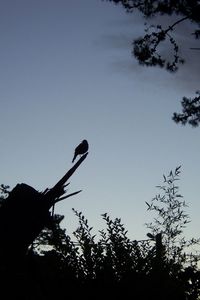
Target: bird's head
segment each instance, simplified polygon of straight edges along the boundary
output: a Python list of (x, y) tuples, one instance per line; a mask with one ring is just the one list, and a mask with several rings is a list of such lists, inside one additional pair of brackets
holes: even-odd
[(82, 142), (82, 143), (87, 144), (88, 144), (88, 143), (86, 139), (85, 138)]

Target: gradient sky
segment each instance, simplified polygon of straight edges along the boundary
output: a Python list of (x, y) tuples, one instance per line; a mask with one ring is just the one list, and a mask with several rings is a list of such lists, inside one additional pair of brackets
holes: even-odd
[(82, 193), (57, 205), (56, 212), (65, 215), (63, 226), (67, 227), (67, 232), (71, 233), (79, 223), (70, 208), (82, 211), (94, 228), (94, 233), (103, 228), (104, 224), (100, 214), (107, 212), (112, 218), (120, 217), (128, 230), (130, 239), (144, 239), (147, 232), (144, 223), (152, 220), (151, 214), (146, 211), (145, 201), (149, 201), (160, 191), (154, 186), (162, 184), (162, 176), (182, 164), (180, 191), (189, 205), (188, 212), (192, 220), (186, 231), (186, 236), (199, 237), (200, 224), (199, 178), (200, 129), (176, 125), (171, 119), (173, 112), (181, 109), (180, 101), (183, 96), (193, 96), (199, 87), (199, 53), (189, 50), (190, 46), (196, 46), (195, 42), (190, 41), (191, 26), (186, 23), (181, 25), (177, 37), (184, 47), (182, 51), (187, 62), (175, 75), (160, 69), (141, 67), (131, 55), (131, 46), (132, 40), (142, 34), (144, 29), (142, 17), (136, 14), (129, 15), (119, 6), (97, 0), (1, 0), (0, 7), (0, 100), (1, 105), (0, 116), (0, 161), (1, 168), (0, 183), (7, 184), (12, 188), (18, 183), (24, 182), (41, 191), (54, 185), (71, 166), (74, 148), (83, 139), (87, 139), (90, 145), (89, 154), (87, 158), (70, 180), (69, 193), (81, 189)]

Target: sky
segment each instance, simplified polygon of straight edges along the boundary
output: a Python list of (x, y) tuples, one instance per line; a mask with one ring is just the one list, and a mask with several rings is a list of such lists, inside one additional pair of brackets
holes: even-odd
[[(153, 220), (147, 209), (145, 201), (150, 201), (159, 191), (155, 186), (162, 184), (163, 176), (181, 164), (180, 191), (189, 206), (187, 211), (192, 219), (185, 232), (186, 237), (199, 237), (200, 220), (199, 215), (200, 208), (199, 193), (199, 173), (200, 129), (176, 125), (171, 118), (173, 113), (181, 110), (180, 102), (183, 96), (194, 96), (199, 87), (199, 53), (188, 49), (198, 44), (191, 40), (191, 24), (183, 23), (177, 30), (177, 39), (182, 43), (182, 53), (187, 62), (177, 73), (173, 74), (161, 69), (141, 67), (131, 53), (131, 45), (133, 40), (144, 33), (144, 19), (138, 13), (128, 14), (120, 7), (106, 1), (94, 0), (0, 0), (0, 35), (1, 39), (0, 56), (0, 163), (1, 167), (0, 182), (13, 188), (17, 183), (26, 183), (40, 191), (51, 187), (72, 167), (71, 163), (75, 147), (85, 138), (89, 143), (89, 153), (87, 158), (71, 178), (68, 193), (82, 189), (81, 193), (56, 205), (55, 212), (65, 216), (62, 226), (67, 229), (69, 235), (78, 225), (78, 221), (71, 209), (83, 212), (95, 234), (105, 226), (100, 214), (108, 213), (112, 219), (120, 217), (128, 232), (130, 239), (144, 239), (148, 231), (144, 224)], [(164, 48), (165, 53), (170, 50)]]

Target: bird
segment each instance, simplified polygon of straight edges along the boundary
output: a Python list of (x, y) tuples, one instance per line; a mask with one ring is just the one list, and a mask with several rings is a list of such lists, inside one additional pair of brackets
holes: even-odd
[(80, 155), (81, 155), (87, 152), (89, 147), (89, 145), (87, 141), (87, 140), (84, 139), (79, 145), (75, 148), (74, 155), (72, 162), (73, 163), (77, 156)]

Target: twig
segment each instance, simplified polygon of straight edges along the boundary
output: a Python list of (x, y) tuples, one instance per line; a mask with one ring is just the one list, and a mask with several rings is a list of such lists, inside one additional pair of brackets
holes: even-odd
[(77, 194), (83, 191), (81, 190), (74, 192), (63, 197), (57, 199), (57, 201), (56, 199), (54, 203), (56, 203), (65, 199), (72, 196)]

